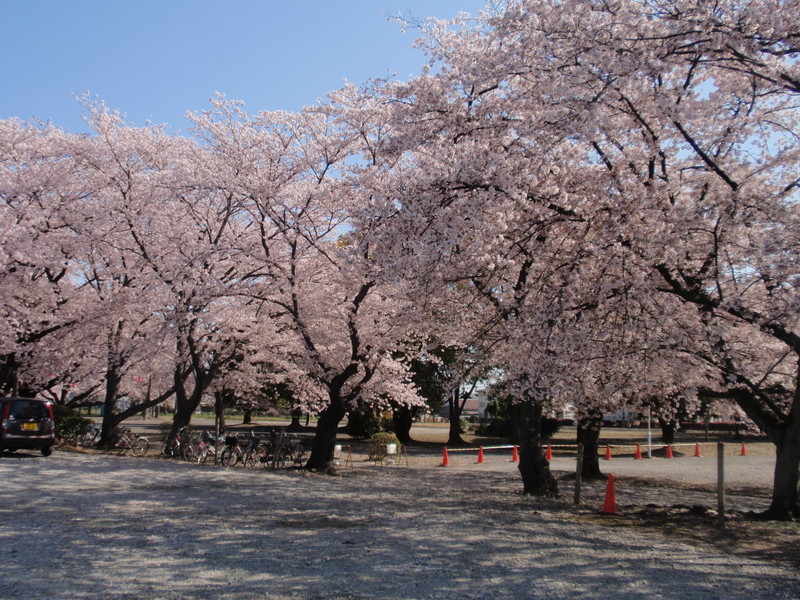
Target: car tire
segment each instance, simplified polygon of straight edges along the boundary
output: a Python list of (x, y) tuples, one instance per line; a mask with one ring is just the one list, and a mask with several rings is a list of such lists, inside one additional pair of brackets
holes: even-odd
[(46, 446), (41, 448), (41, 451), (42, 455), (46, 457), (51, 455), (53, 450), (51, 446)]

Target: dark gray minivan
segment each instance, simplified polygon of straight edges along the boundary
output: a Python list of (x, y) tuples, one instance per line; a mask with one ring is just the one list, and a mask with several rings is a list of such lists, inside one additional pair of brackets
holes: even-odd
[(11, 398), (0, 398), (0, 452), (7, 450), (12, 452), (18, 449), (39, 449), (44, 456), (49, 456), (52, 452), (52, 447), (55, 442), (55, 424), (53, 408), (51, 403), (44, 400), (29, 398), (9, 397)]

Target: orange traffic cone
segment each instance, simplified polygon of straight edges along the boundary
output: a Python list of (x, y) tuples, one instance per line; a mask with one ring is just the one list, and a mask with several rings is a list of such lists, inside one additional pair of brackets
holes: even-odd
[(701, 453), (699, 443), (696, 443), (695, 447), (694, 456), (695, 457), (701, 457)]
[(483, 464), (484, 462), (484, 454), (482, 446), (480, 446), (479, 449), (478, 453), (477, 464)]
[(552, 462), (553, 456), (552, 452), (552, 448), (550, 444), (548, 444), (546, 451), (546, 459), (548, 462)]
[(637, 443), (636, 445), (636, 449), (634, 458), (638, 460), (642, 460), (642, 454), (640, 446), (641, 445)]
[(744, 442), (742, 442), (741, 447), (741, 451), (740, 455), (742, 456), (746, 456), (747, 454), (746, 447)]
[(518, 449), (517, 445), (513, 445), (512, 456), (512, 462), (518, 462), (519, 460)]
[(611, 460), (612, 456), (611, 452), (611, 448), (610, 445), (607, 444), (605, 454), (605, 460)]
[(606, 514), (613, 515), (617, 514), (617, 510), (615, 490), (615, 479), (613, 474), (609, 474), (608, 477), (606, 493), (604, 505), (602, 510), (602, 514)]
[(673, 454), (671, 445), (667, 445), (666, 452), (666, 458), (673, 458)]
[(447, 449), (446, 446), (443, 450), (443, 458), (441, 466), (445, 467), (449, 466), (449, 458)]

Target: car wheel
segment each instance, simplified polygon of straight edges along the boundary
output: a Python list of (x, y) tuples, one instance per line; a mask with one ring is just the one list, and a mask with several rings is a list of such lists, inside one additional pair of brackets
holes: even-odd
[(46, 457), (51, 455), (53, 450), (51, 446), (45, 446), (47, 447), (42, 447), (41, 450), (42, 455)]

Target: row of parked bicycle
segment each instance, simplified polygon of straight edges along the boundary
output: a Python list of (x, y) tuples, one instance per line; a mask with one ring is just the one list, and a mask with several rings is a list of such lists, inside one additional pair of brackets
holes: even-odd
[[(182, 427), (174, 438), (168, 438), (161, 446), (161, 455), (203, 464), (208, 462), (230, 466), (241, 464), (246, 467), (261, 466), (276, 468), (302, 464), (306, 451), (301, 439), (296, 436), (273, 430), (268, 438), (257, 437), (252, 431), (247, 437), (231, 434), (216, 437), (203, 429), (198, 435), (191, 434), (188, 428)], [(144, 456), (150, 448), (150, 442), (148, 438), (132, 432), (130, 428), (117, 428), (112, 437), (113, 449), (121, 453), (129, 452), (137, 456)], [(100, 439), (100, 425), (94, 425), (76, 441), (80, 446), (91, 447), (97, 445)]]
[[(130, 452), (137, 456), (142, 456), (146, 454), (150, 447), (150, 443), (148, 439), (135, 433), (129, 428), (116, 428), (112, 434), (112, 445), (111, 449), (116, 451), (120, 454)], [(94, 447), (99, 443), (101, 436), (101, 429), (99, 425), (91, 425), (84, 434), (77, 437), (74, 441), (77, 445), (85, 447)]]

